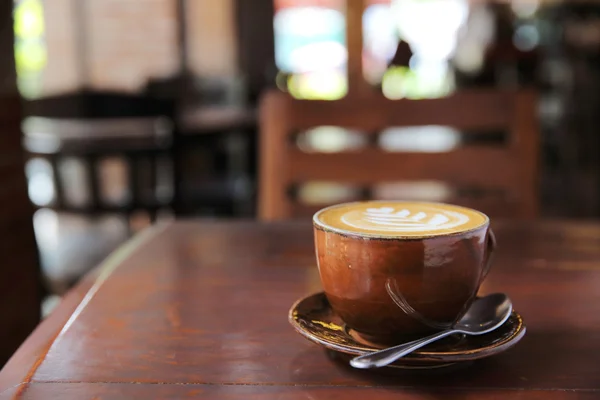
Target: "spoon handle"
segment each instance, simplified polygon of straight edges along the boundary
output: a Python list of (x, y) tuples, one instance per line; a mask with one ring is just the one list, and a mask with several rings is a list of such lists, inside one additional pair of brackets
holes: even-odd
[(369, 353), (354, 358), (349, 362), (353, 367), (362, 369), (385, 366), (410, 353), (426, 345), (457, 332), (459, 332), (452, 329), (437, 333), (427, 337), (381, 350)]

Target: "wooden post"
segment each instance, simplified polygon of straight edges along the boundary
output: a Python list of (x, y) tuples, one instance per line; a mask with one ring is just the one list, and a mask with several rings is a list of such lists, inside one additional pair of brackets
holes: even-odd
[(277, 220), (289, 217), (290, 213), (290, 203), (284, 188), (288, 178), (288, 166), (286, 156), (286, 149), (288, 137), (288, 130), (289, 110), (288, 103), (282, 100), (283, 95), (273, 88), (262, 96), (259, 108), (260, 128), (260, 141), (259, 200), (258, 215), (261, 220), (268, 221)]
[(0, 125), (2, 129), (0, 136), (0, 250), (3, 256), (3, 261), (0, 265), (0, 320), (2, 324), (2, 330), (0, 334), (0, 366), (4, 364), (40, 321), (41, 301), (41, 285), (37, 251), (33, 228), (33, 208), (28, 198), (24, 164), (24, 154), (22, 149), (21, 120), (22, 113), (21, 101), (17, 92), (14, 60), (13, 55), (13, 23), (12, 19), (13, 1), (0, 2), (0, 87)]
[(365, 94), (369, 89), (368, 85), (363, 76), (362, 54), (363, 48), (363, 32), (362, 19), (366, 0), (347, 0), (346, 19), (346, 38), (348, 53), (348, 95), (351, 96)]
[(538, 216), (539, 212), (539, 198), (538, 194), (539, 188), (539, 148), (540, 144), (539, 131), (539, 126), (536, 107), (537, 103), (537, 94), (532, 88), (526, 88), (519, 92), (515, 106), (515, 124), (513, 128), (511, 145), (519, 152), (518, 159), (522, 160), (521, 171), (520, 175), (522, 187), (521, 192), (523, 197), (521, 200), (524, 205), (522, 218), (533, 218)]

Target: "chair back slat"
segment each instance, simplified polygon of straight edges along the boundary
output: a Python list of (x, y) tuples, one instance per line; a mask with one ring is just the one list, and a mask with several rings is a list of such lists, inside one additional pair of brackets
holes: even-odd
[[(444, 153), (387, 153), (370, 148), (362, 151), (330, 154), (309, 154), (296, 149), (289, 151), (289, 172), (286, 177), (286, 182), (292, 184), (305, 181), (320, 180), (366, 184), (399, 180), (437, 180), (455, 184), (476, 185), (487, 187), (506, 187), (512, 185), (519, 175), (518, 169), (511, 162), (513, 157), (507, 152), (499, 149), (480, 147), (467, 147)], [(496, 165), (505, 165), (507, 169), (498, 169)]]
[(406, 99), (390, 100), (380, 96), (369, 97), (368, 101), (354, 98), (345, 98), (335, 101), (306, 101), (290, 99), (285, 100), (278, 94), (270, 94), (289, 104), (289, 124), (296, 129), (309, 129), (316, 126), (330, 125), (334, 123), (338, 126), (363, 130), (370, 132), (392, 126), (398, 127), (407, 126), (438, 125), (451, 126), (458, 129), (495, 129), (508, 127), (515, 116), (515, 92), (479, 91), (472, 90), (458, 93), (448, 97), (436, 99), (410, 100)]

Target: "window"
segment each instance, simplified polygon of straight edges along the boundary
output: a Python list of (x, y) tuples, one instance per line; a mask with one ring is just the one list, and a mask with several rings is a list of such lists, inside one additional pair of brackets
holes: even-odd
[(345, 25), (344, 0), (275, 0), (274, 32), (275, 36), (275, 59), (279, 71), (278, 86), (296, 98), (334, 100), (343, 97), (347, 91), (347, 51), (345, 33)]

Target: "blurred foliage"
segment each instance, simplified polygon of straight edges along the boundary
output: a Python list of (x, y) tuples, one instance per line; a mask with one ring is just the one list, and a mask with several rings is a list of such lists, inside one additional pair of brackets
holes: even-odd
[(18, 87), (22, 96), (26, 98), (34, 98), (38, 96), (41, 91), (41, 75), (47, 63), (47, 51), (44, 40), (44, 36), (45, 28), (43, 6), (41, 0), (21, 0), (15, 2), (14, 13), (14, 31), (15, 35), (14, 52)]

